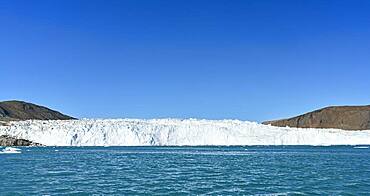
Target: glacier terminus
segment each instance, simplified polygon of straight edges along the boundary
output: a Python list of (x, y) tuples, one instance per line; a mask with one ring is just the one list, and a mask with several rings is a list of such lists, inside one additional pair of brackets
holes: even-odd
[(370, 144), (370, 130), (358, 131), (351, 131), (335, 129), (314, 129), (279, 127), (261, 124), (254, 122), (234, 120), (208, 120), (186, 119), (152, 119), (148, 120), (140, 119), (82, 119), (80, 120), (32, 120), (13, 122), (6, 126), (0, 126), (0, 135), (8, 135), (29, 140), (49, 146), (160, 146), (185, 146), (208, 145), (315, 145), (366, 145)]

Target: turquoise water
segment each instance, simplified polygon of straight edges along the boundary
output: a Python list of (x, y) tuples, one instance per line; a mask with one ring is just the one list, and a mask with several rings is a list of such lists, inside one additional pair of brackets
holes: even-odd
[(41, 147), (21, 148), (22, 154), (0, 154), (0, 195), (98, 195), (151, 195), (155, 194), (162, 195), (200, 194), (221, 195), (344, 195), (370, 195), (370, 149), (347, 146), (318, 147), (300, 146), (278, 147), (266, 146), (240, 147)]

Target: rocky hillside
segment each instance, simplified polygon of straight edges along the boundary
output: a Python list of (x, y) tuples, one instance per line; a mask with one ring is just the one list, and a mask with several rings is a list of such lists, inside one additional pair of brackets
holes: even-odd
[[(70, 120), (76, 118), (71, 117), (45, 107), (21, 101), (5, 101), (0, 103), (0, 126), (9, 126), (10, 121), (29, 120), (33, 119), (36, 120)], [(0, 138), (0, 146), (38, 146), (43, 145), (31, 141), (19, 138), (12, 137), (7, 135), (2, 135)]]
[(28, 120), (32, 119), (43, 120), (64, 120), (75, 119), (72, 117), (68, 116), (56, 111), (49, 109), (45, 107), (21, 101), (3, 101), (5, 102), (0, 102), (0, 121), (19, 120)]
[(336, 106), (324, 108), (295, 117), (286, 119), (270, 121), (263, 122), (263, 124), (270, 124), (274, 126), (285, 127), (313, 128), (336, 128), (346, 130), (370, 130), (370, 105), (368, 106)]

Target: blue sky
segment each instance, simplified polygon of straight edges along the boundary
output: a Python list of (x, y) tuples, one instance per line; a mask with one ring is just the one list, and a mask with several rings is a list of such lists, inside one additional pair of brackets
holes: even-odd
[(291, 116), (329, 105), (349, 105), (370, 104), (370, 1), (364, 0), (349, 1), (301, 0), (174, 0), (119, 0), (115, 1), (73, 0), (34, 1), (2, 0), (0, 4), (0, 100), (18, 99), (41, 104), (80, 118), (117, 118), (122, 117), (145, 118), (162, 118), (166, 117), (222, 119), (227, 118), (260, 121)]

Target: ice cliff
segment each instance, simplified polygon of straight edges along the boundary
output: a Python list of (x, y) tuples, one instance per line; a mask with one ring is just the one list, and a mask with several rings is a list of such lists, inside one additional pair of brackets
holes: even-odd
[(0, 135), (7, 135), (28, 140), (46, 145), (55, 146), (132, 146), (159, 145), (347, 145), (370, 144), (370, 130), (360, 131), (347, 131), (335, 129), (311, 129), (275, 127), (246, 121), (230, 120), (202, 120), (188, 119), (184, 120), (176, 119), (157, 119), (149, 120), (127, 119), (106, 119), (102, 120), (84, 119), (82, 120), (52, 120), (48, 121), (36, 120), (13, 122), (8, 126), (0, 126)]

